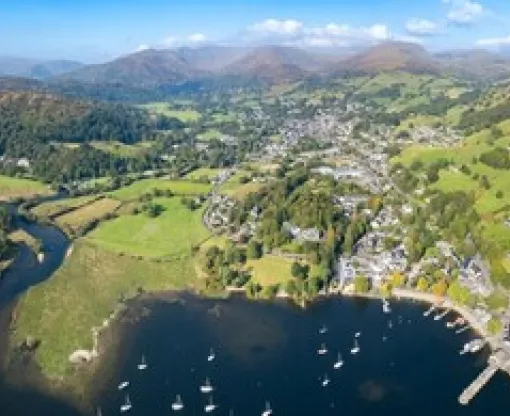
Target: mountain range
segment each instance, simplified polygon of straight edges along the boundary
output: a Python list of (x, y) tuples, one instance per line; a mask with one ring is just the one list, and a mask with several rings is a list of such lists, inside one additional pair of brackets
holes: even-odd
[(347, 73), (372, 74), (388, 71), (401, 71), (439, 75), (450, 75), (487, 80), (510, 78), (510, 59), (486, 51), (474, 50), (453, 51), (434, 54), (417, 44), (398, 42), (387, 42), (353, 53), (319, 53), (315, 50), (307, 50), (293, 47), (275, 46), (246, 47), (208, 46), (194, 48), (164, 49), (150, 49), (132, 53), (102, 64), (84, 65), (71, 61), (38, 62), (27, 60), (0, 59), (0, 74), (49, 80), (53, 83), (81, 83), (86, 84), (127, 86), (140, 88), (179, 85), (187, 82), (236, 78), (272, 84), (292, 82), (314, 76), (327, 77)]

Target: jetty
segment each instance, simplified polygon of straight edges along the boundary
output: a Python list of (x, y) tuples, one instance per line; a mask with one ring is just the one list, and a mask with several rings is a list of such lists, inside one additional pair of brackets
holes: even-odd
[(459, 403), (466, 406), (490, 380), (499, 369), (507, 372), (510, 376), (510, 353), (503, 350), (500, 350), (490, 356), (488, 361), (488, 365), (470, 385), (463, 391), (459, 397)]

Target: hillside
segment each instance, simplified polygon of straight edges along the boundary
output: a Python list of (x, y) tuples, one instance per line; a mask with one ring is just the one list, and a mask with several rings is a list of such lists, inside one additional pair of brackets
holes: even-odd
[(445, 69), (450, 70), (454, 73), (460, 76), (477, 79), (489, 79), (493, 80), (507, 78), (510, 74), (510, 59), (500, 55), (483, 50), (474, 49), (470, 50), (451, 51), (436, 54), (435, 56), (441, 63)]
[(60, 78), (62, 80), (73, 80), (86, 83), (109, 84), (124, 84), (134, 86), (147, 86), (173, 84), (181, 82), (198, 77), (204, 73), (195, 68), (175, 51), (171, 50), (158, 50), (150, 49), (121, 57), (113, 61), (102, 64), (90, 65), (67, 74)]
[(23, 77), (37, 79), (47, 79), (51, 77), (58, 76), (78, 69), (84, 65), (80, 62), (68, 60), (60, 60), (44, 61), (32, 59), (11, 57), (0, 57), (0, 76), (6, 76)]
[(389, 42), (375, 46), (364, 51), (349, 58), (344, 62), (340, 64), (340, 69), (369, 74), (374, 73), (392, 71), (404, 71), (414, 73), (421, 73), (438, 74), (441, 70), (440, 64), (422, 47), (416, 44), (396, 42)]

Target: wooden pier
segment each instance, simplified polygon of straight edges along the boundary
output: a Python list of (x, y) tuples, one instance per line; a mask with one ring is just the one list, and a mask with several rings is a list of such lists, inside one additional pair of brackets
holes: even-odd
[(489, 365), (480, 374), (462, 393), (459, 397), (459, 403), (466, 406), (490, 380), (499, 369), (504, 370), (510, 373), (510, 357), (502, 351), (498, 351), (489, 358)]

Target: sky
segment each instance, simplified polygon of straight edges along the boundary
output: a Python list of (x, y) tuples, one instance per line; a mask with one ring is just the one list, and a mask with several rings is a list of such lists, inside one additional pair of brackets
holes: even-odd
[(0, 56), (15, 56), (42, 59), (72, 59), (90, 63), (106, 61), (125, 54), (148, 48), (167, 48), (213, 44), (238, 45), (276, 44), (311, 48), (358, 47), (391, 40), (416, 42), (435, 50), (481, 47), (495, 49), (510, 47), (510, 0), (93, 0), (0, 0)]

